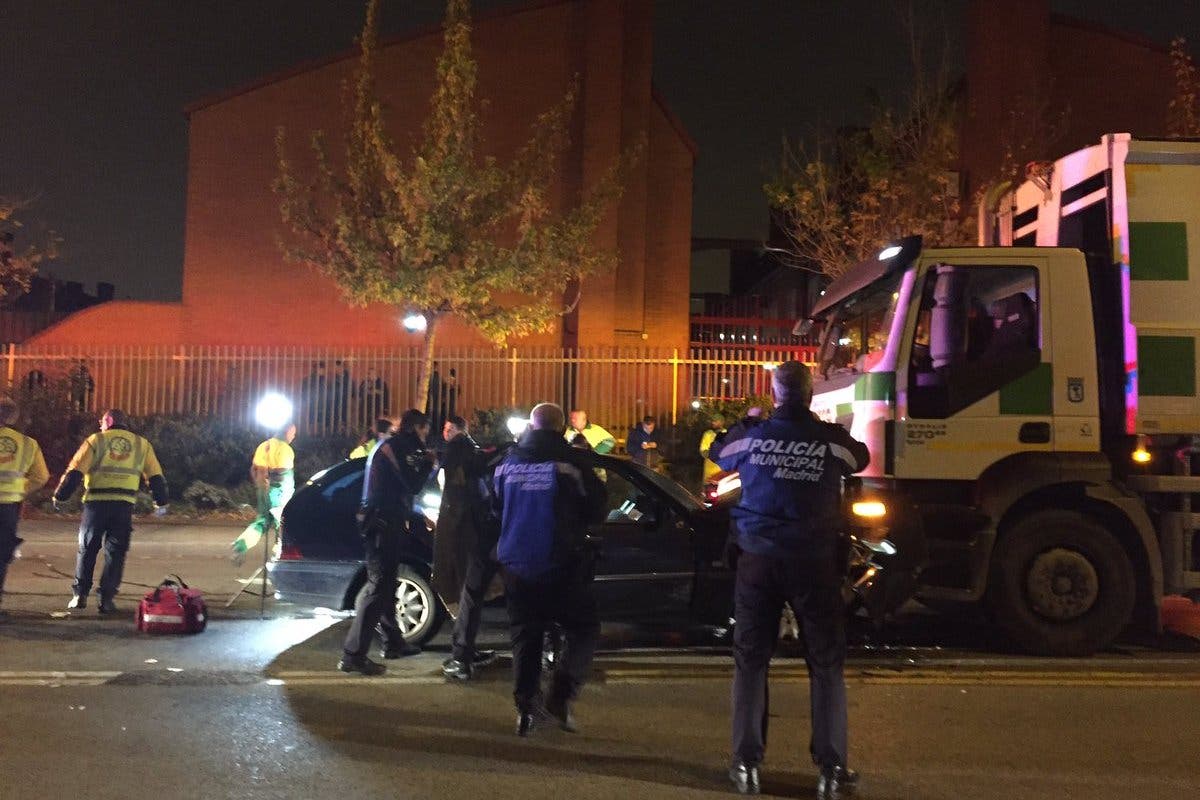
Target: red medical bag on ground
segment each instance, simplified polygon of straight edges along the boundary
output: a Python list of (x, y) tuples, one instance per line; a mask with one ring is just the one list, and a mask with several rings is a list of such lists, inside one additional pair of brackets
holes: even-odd
[(200, 591), (189, 587), (176, 575), (170, 575), (155, 589), (145, 594), (139, 605), (136, 619), (138, 631), (157, 634), (198, 633), (205, 629), (208, 617), (206, 604)]

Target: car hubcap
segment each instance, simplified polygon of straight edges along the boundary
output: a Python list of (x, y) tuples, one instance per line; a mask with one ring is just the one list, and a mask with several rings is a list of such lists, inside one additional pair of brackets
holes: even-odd
[(431, 612), (430, 602), (419, 585), (409, 579), (401, 579), (397, 587), (396, 598), (397, 621), (401, 631), (406, 639), (425, 625)]
[(1027, 576), (1026, 587), (1029, 599), (1034, 611), (1045, 618), (1056, 621), (1068, 621), (1083, 616), (1094, 606), (1099, 594), (1099, 582), (1097, 572), (1089, 560), (1080, 552), (1063, 548), (1055, 548), (1038, 555), (1032, 563)]

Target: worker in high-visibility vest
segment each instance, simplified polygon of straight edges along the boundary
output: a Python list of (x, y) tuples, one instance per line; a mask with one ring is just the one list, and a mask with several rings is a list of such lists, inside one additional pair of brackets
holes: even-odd
[(257, 517), (231, 545), (231, 559), (236, 566), (244, 561), (246, 552), (255, 547), (269, 530), (278, 527), (280, 513), (294, 493), (294, 475), (295, 453), (291, 446), (296, 434), (296, 425), (290, 424), (283, 431), (263, 442), (257, 448), (252, 459), (251, 478), (257, 489)]
[(715, 415), (711, 418), (709, 428), (704, 431), (701, 437), (699, 445), (699, 452), (703, 459), (703, 480), (707, 481), (722, 471), (713, 459), (718, 454), (710, 452), (715, 444), (719, 447), (720, 442), (726, 433), (723, 416)]
[(149, 441), (129, 430), (126, 415), (118, 409), (110, 409), (100, 417), (100, 432), (89, 436), (74, 455), (54, 494), (55, 506), (71, 497), (79, 486), (83, 485), (83, 507), (72, 599), (68, 605), (69, 609), (84, 609), (92, 586), (95, 563), (102, 546), (105, 552), (105, 564), (100, 578), (98, 611), (103, 614), (117, 611), (112, 598), (118, 593), (132, 532), (132, 514), (138, 491), (144, 478), (148, 483), (159, 515), (166, 514), (168, 500), (167, 485), (160, 465)]
[(598, 425), (589, 422), (587, 412), (577, 409), (571, 411), (569, 417), (570, 424), (563, 436), (569, 443), (578, 434), (583, 434), (591, 449), (597, 453), (604, 454), (612, 452), (616, 444), (615, 438), (606, 430)]
[[(11, 427), (18, 416), (18, 405), (8, 397), (0, 398), (0, 602), (2, 602), (7, 569), (17, 548), (23, 540), (16, 535), (22, 503), (27, 494), (41, 488), (50, 478), (42, 451), (36, 441)], [(0, 619), (5, 614), (0, 609)]]
[(390, 418), (380, 417), (376, 421), (370, 434), (371, 438), (361, 443), (349, 453), (348, 459), (367, 458), (379, 445), (393, 434), (395, 429), (395, 424)]

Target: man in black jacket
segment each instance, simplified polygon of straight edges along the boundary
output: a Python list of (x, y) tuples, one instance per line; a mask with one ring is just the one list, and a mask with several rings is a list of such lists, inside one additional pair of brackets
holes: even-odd
[(838, 425), (819, 421), (810, 410), (812, 379), (808, 368), (800, 362), (787, 362), (777, 367), (771, 382), (777, 408), (769, 421), (730, 431), (716, 459), (721, 469), (740, 473), (742, 498), (733, 512), (738, 549), (735, 590), (733, 725), (734, 760), (728, 774), (740, 794), (759, 794), (759, 765), (764, 755), (767, 724), (767, 671), (778, 634), (780, 617), (785, 601), (802, 622), (810, 680), (812, 725), (810, 752), (819, 769), (818, 796), (835, 799), (854, 790), (858, 775), (847, 768), (847, 709), (843, 673), (846, 648), (838, 553), (842, 478), (867, 467), (869, 450)]
[(381, 627), (384, 639), (383, 657), (389, 659), (418, 654), (421, 649), (405, 641), (396, 617), (396, 595), (400, 557), (400, 536), (412, 535), (414, 497), (421, 491), (432, 470), (432, 461), (425, 448), (425, 441), (430, 431), (429, 419), (420, 411), (412, 409), (402, 415), (399, 432), (378, 446), (368, 457), (359, 520), (366, 553), (367, 581), (356, 602), (356, 615), (344, 643), (344, 653), (337, 667), (344, 672), (359, 672), (365, 675), (381, 675), (386, 668), (366, 657), (377, 626)]
[(560, 624), (567, 644), (556, 666), (551, 692), (544, 708), (568, 732), (576, 730), (570, 707), (590, 672), (599, 625), (592, 589), (592, 557), (586, 541), (588, 524), (602, 521), (607, 493), (581, 451), (570, 447), (563, 438), (565, 420), (561, 407), (546, 402), (532, 409), (529, 429), (496, 469), (494, 480), (494, 504), (502, 525), (496, 553), (505, 579), (514, 665), (514, 697), (518, 711), (517, 734), (528, 736), (543, 708), (540, 688), (543, 637), (551, 623)]
[(448, 607), (457, 602), (458, 606), (452, 637), (452, 655), (442, 664), (445, 676), (459, 681), (471, 680), (475, 668), (492, 664), (496, 656), (494, 651), (476, 651), (475, 643), (480, 625), (484, 600), (499, 567), (491, 557), (499, 532), (499, 522), (491, 510), (491, 492), (487, 482), (489, 457), (470, 436), (466, 420), (458, 415), (449, 415), (444, 423), (443, 434), (446, 444), (441, 461), (443, 479), (442, 496), (434, 544), (434, 587)]

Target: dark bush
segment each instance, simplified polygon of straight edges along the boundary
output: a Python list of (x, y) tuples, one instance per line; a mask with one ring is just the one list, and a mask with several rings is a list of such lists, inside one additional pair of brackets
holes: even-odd
[(741, 419), (749, 408), (759, 405), (767, 416), (774, 405), (768, 396), (753, 396), (742, 399), (702, 401), (699, 407), (691, 409), (678, 420), (674, 436), (674, 455), (670, 467), (671, 476), (685, 486), (699, 490), (701, 480), (703, 459), (699, 452), (700, 439), (704, 431), (708, 429), (714, 416), (720, 415), (727, 429)]
[(183, 493), (182, 500), (199, 510), (228, 510), (235, 509), (239, 506), (228, 489), (201, 481), (194, 481)]

